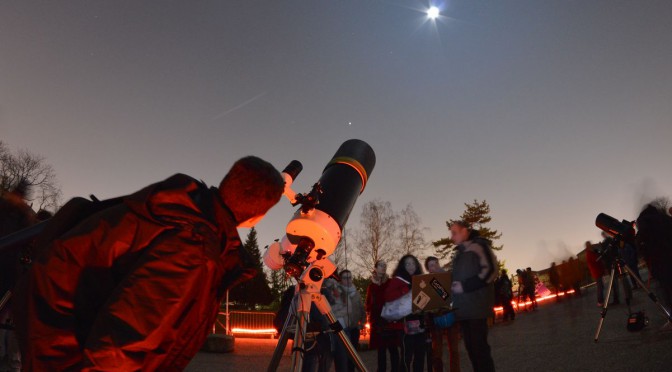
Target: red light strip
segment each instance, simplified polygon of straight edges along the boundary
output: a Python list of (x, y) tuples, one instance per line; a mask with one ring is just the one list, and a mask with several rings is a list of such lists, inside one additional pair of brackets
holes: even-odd
[[(512, 305), (516, 308), (523, 306), (527, 307), (527, 306), (532, 304), (532, 302), (531, 301), (523, 302), (519, 302), (511, 301)], [(541, 297), (537, 299), (536, 298), (538, 304), (539, 303), (556, 297), (556, 294), (552, 294), (547, 296)], [(571, 294), (575, 292), (574, 290), (568, 290), (570, 291), (563, 292), (559, 292), (557, 296), (563, 296), (567, 294)], [(499, 306), (492, 309), (496, 312), (501, 312), (503, 311), (503, 307)]]
[(277, 333), (276, 329), (272, 328), (266, 329), (254, 329), (236, 328), (232, 328), (231, 332), (233, 333), (237, 333), (258, 334), (273, 334)]

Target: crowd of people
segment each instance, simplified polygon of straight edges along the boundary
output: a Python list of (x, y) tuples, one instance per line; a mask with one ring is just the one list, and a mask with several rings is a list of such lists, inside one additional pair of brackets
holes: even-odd
[[(352, 272), (345, 270), (339, 273), (340, 283), (330, 278), (324, 281), (321, 293), (331, 305), (332, 312), (353, 346), (358, 347), (360, 331), (368, 321), (370, 328), (370, 348), (377, 351), (377, 371), (422, 371), (426, 370), (443, 371), (443, 352), (448, 349), (449, 370), (453, 372), (460, 370), (458, 343), (461, 337), (475, 371), (494, 371), (494, 365), (488, 340), (488, 319), (492, 318), (495, 295), (495, 280), (497, 276), (497, 262), (488, 241), (482, 238), (463, 221), (451, 224), (451, 237), (456, 246), (456, 254), (450, 267), (452, 305), (433, 313), (409, 313), (397, 320), (386, 319), (383, 315), (384, 304), (402, 300), (410, 307), (413, 277), (425, 273), (441, 273), (446, 271), (435, 256), (426, 257), (423, 265), (415, 255), (405, 255), (398, 260), (390, 276), (387, 271), (387, 263), (383, 261), (376, 262), (363, 301), (352, 282)], [(331, 330), (327, 319), (311, 303), (310, 318), (307, 330), (303, 367), (303, 371), (329, 371), (333, 366), (337, 372), (352, 371), (356, 368), (339, 339)], [(275, 321), (276, 329), (281, 330), (287, 318), (295, 288), (289, 288), (286, 293)], [(448, 324), (439, 323), (437, 318), (449, 314), (454, 321)]]
[[(386, 371), (388, 354), (392, 371), (424, 371), (426, 363), (428, 370), (443, 371), (443, 354), (445, 344), (448, 350), (450, 371), (460, 371), (458, 348), (459, 332), (460, 332), (474, 371), (494, 371), (494, 364), (487, 338), (488, 330), (488, 320), (492, 315), (495, 296), (495, 278), (497, 274), (497, 263), (488, 241), (482, 238), (464, 222), (454, 222), (450, 227), (452, 241), (456, 244), (456, 254), (449, 269), (453, 275), (451, 289), (455, 321), (452, 325), (441, 327), (434, 323), (434, 318), (440, 314), (410, 314), (397, 321), (387, 320), (380, 315), (385, 303), (397, 300), (411, 291), (412, 276), (424, 273), (418, 258), (412, 255), (403, 256), (397, 263), (391, 277), (387, 276), (385, 262), (377, 261), (371, 281), (367, 289), (366, 308), (371, 328), (371, 348), (376, 349), (378, 354), (377, 371)], [(423, 266), (430, 273), (438, 273), (444, 271), (436, 257), (427, 257)]]
[[(210, 188), (188, 176), (179, 174), (120, 199), (118, 204), (88, 217), (65, 235), (31, 252), (34, 259), (29, 270), (20, 266), (22, 250), (2, 251), (2, 296), (17, 288), (10, 305), (0, 310), (0, 354), (3, 370), (120, 369), (183, 369), (205, 339), (226, 289), (252, 274), (235, 228), (254, 226), (279, 199), (285, 186), (278, 171), (263, 160), (251, 156), (237, 161), (217, 188)], [(388, 277), (387, 262), (377, 261), (363, 299), (349, 270), (339, 272), (340, 282), (326, 278), (322, 291), (350, 343), (357, 348), (362, 327), (370, 323), (370, 347), (377, 351), (377, 370), (403, 371), (444, 370), (443, 355), (447, 350), (450, 371), (460, 371), (458, 344), (461, 338), (474, 371), (495, 371), (488, 338), (488, 328), (495, 304), (502, 305), (504, 322), (515, 320), (513, 282), (506, 269), (499, 271), (490, 243), (463, 221), (450, 224), (451, 239), (456, 245), (453, 260), (445, 269), (436, 257), (425, 257), (424, 266), (414, 254), (401, 257)], [(637, 219), (638, 234), (622, 240), (606, 235), (601, 243), (585, 242), (587, 267), (597, 286), (597, 305), (606, 303), (604, 277), (617, 267), (614, 263), (617, 259), (633, 274), (631, 278), (614, 277), (612, 304), (619, 304), (619, 281), (624, 289), (626, 303), (630, 298), (629, 288), (639, 286), (638, 253), (646, 260), (651, 276), (661, 284), (663, 303), (669, 308), (672, 303), (672, 217), (649, 205)], [(411, 291), (413, 277), (425, 273), (451, 272), (451, 308), (441, 313), (427, 314), (409, 313), (397, 321), (382, 317), (385, 304), (401, 299)], [(352, 371), (356, 368), (343, 344), (334, 337), (328, 320), (312, 304), (304, 367), (305, 371)], [(25, 202), (21, 189), (0, 194), (1, 237), (51, 217), (47, 212), (35, 213)], [(583, 275), (579, 260), (572, 258), (557, 265), (553, 262), (548, 271), (550, 287), (556, 294), (571, 289), (580, 296)], [(530, 268), (517, 270), (518, 301), (529, 301), (533, 310), (537, 308), (536, 299), (540, 284), (537, 275)], [(282, 327), (295, 292), (292, 287), (284, 295), (276, 326)], [(438, 323), (437, 318), (450, 313), (455, 321), (447, 325)], [(20, 271), (26, 271), (21, 282), (15, 283)], [(256, 186), (249, 195), (249, 183)]]

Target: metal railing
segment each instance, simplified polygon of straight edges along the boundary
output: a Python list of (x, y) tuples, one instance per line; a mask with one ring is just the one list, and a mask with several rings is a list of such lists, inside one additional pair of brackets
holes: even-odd
[(242, 311), (231, 311), (229, 312), (219, 312), (216, 322), (213, 329), (214, 333), (224, 333), (241, 337), (256, 337), (262, 335), (275, 337), (277, 333), (272, 322), (276, 313), (270, 312)]

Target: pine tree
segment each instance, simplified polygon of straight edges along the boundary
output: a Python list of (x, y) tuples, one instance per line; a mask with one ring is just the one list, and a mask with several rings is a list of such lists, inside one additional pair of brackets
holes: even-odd
[(269, 283), (272, 296), (273, 300), (270, 306), (271, 310), (275, 311), (278, 310), (283, 293), (292, 285), (289, 278), (284, 271), (284, 268), (279, 270), (271, 270), (269, 276)]
[[(486, 226), (492, 219), (490, 215), (490, 207), (486, 200), (480, 202), (474, 198), (473, 203), (464, 203), (466, 208), (459, 219), (452, 219), (445, 222), (449, 229), (451, 224), (457, 221), (463, 221), (469, 224), (473, 229), (477, 230), (480, 236), (490, 241), (491, 245), (494, 250), (501, 250), (504, 245), (495, 246), (494, 242), (501, 237), (501, 233)], [(441, 258), (449, 257), (451, 262), (454, 254), (454, 245), (450, 238), (446, 237), (432, 243), (436, 249), (436, 254)]]
[(229, 299), (247, 309), (253, 309), (257, 305), (269, 305), (274, 299), (271, 290), (264, 274), (261, 259), (261, 255), (258, 246), (256, 229), (252, 228), (248, 234), (245, 242), (243, 248), (252, 256), (257, 274), (255, 277), (250, 280), (246, 281), (231, 289)]

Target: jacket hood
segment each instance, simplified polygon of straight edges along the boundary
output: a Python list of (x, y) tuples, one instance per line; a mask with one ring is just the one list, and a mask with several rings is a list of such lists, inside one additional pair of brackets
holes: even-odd
[(203, 183), (183, 174), (176, 174), (163, 181), (150, 185), (124, 199), (124, 201), (128, 207), (136, 213), (164, 225), (186, 225), (193, 226), (199, 224), (207, 225), (211, 230), (219, 232), (221, 226), (236, 226), (235, 221), (232, 214), (222, 202), (216, 188), (209, 188)]

